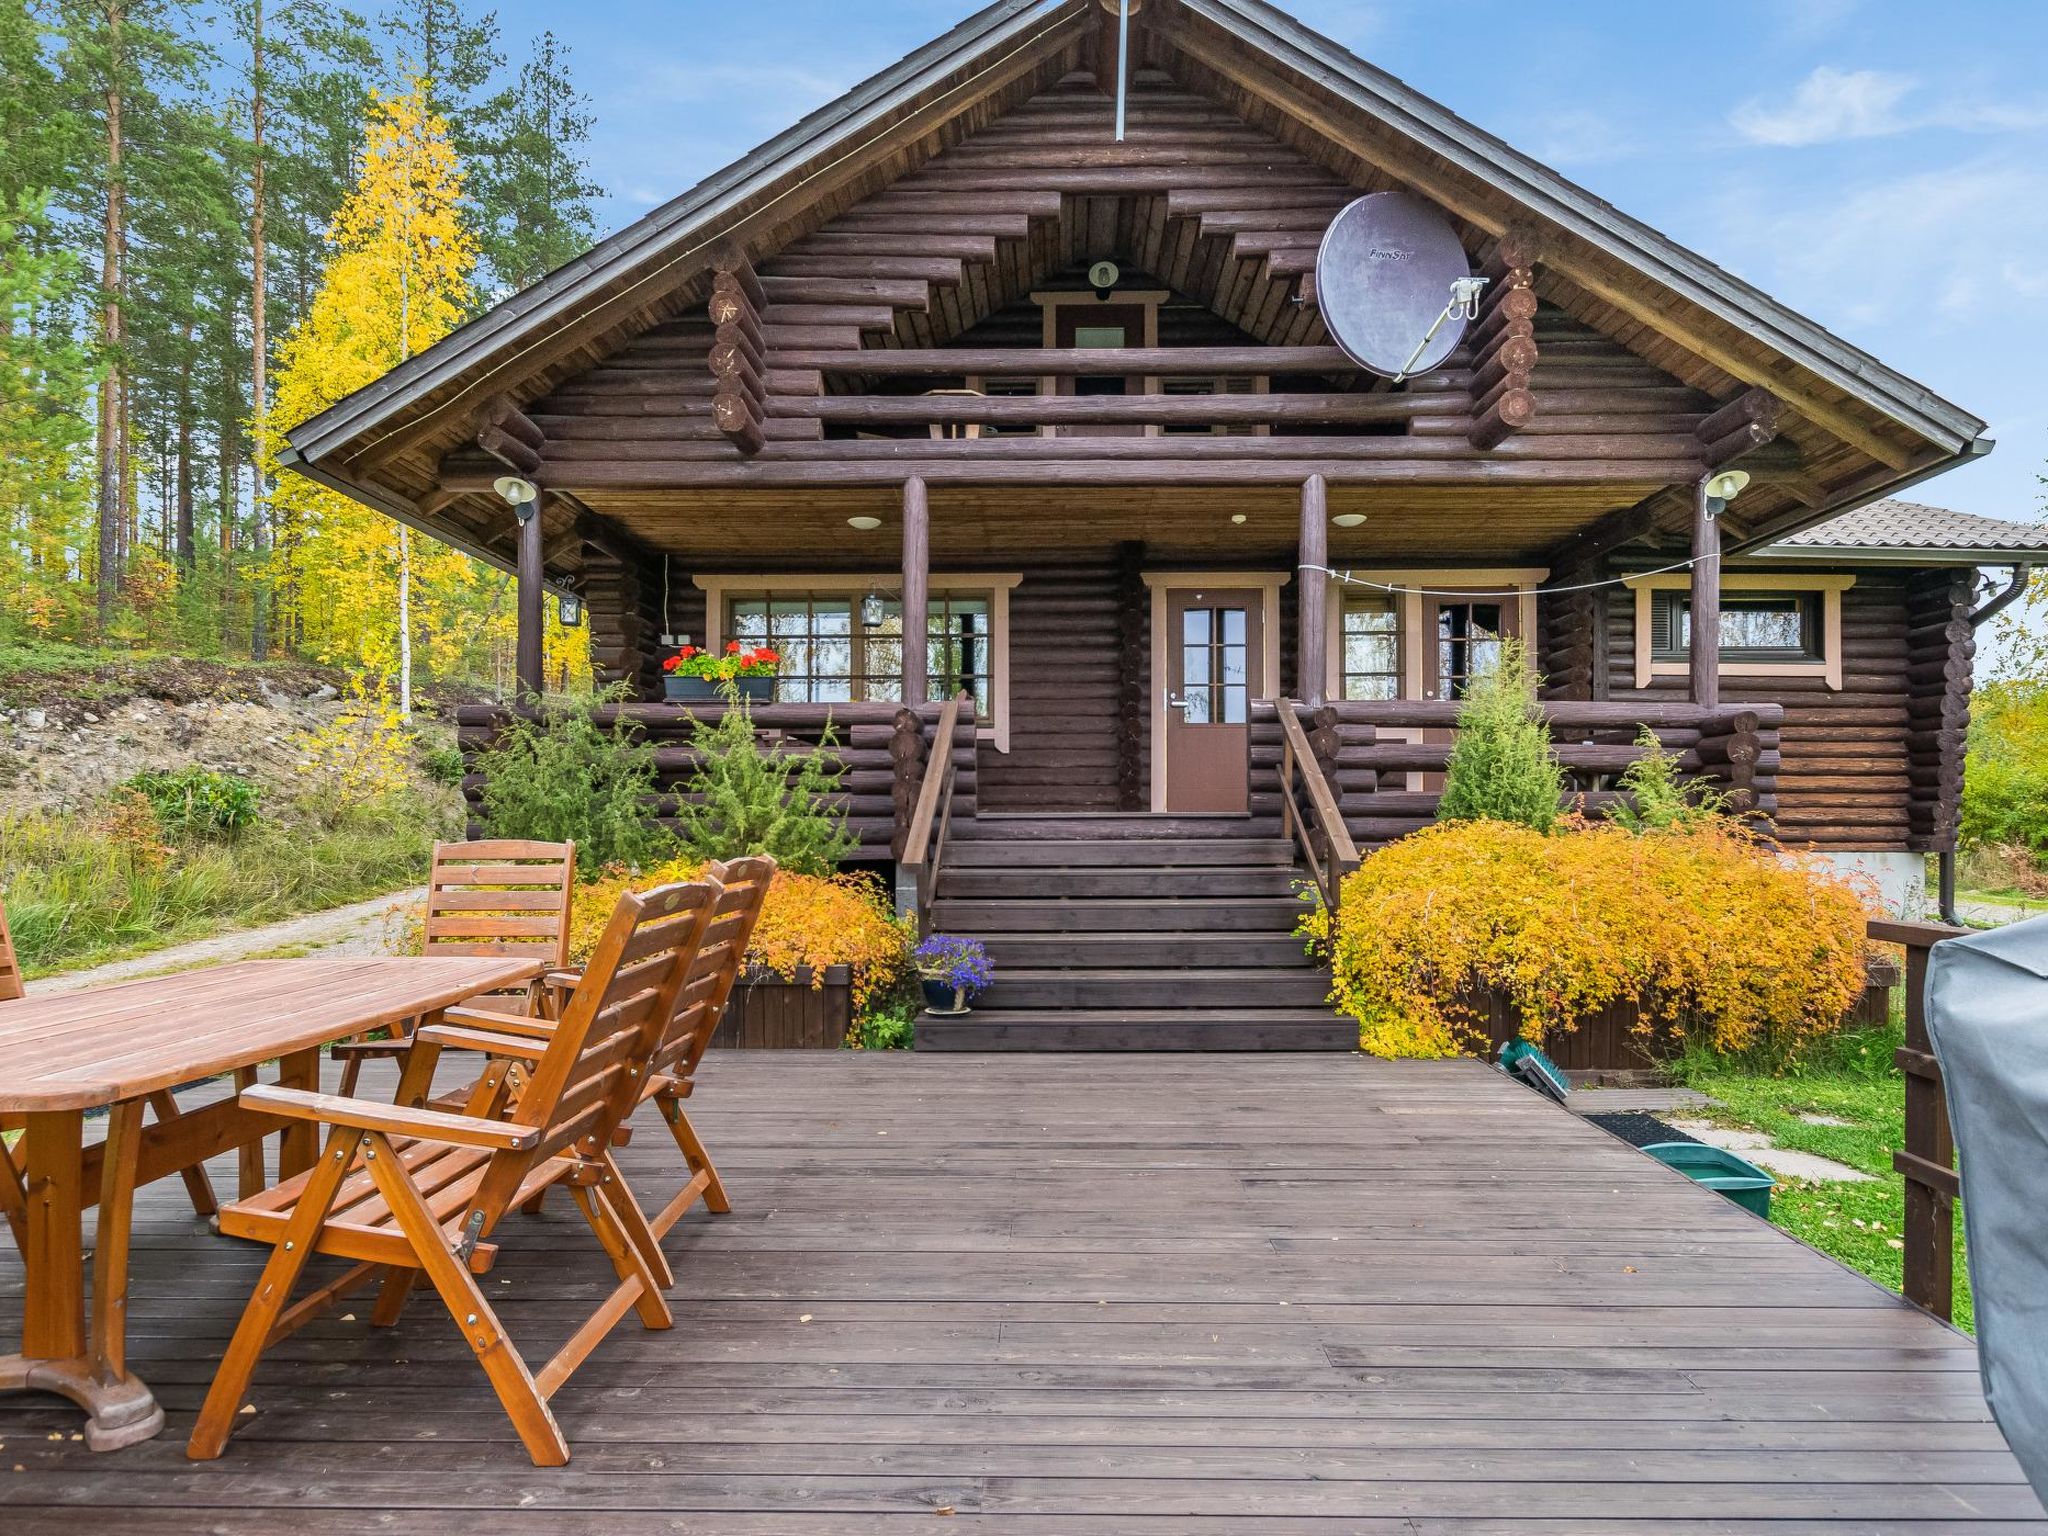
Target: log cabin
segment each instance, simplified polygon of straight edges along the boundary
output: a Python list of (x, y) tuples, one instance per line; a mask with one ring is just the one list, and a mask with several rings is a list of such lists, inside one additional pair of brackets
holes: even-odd
[[(1258, 0), (1001, 0), (289, 434), (290, 468), (517, 575), (520, 690), (539, 691), (544, 601), (587, 616), (597, 672), (659, 749), (666, 812), (689, 770), (688, 708), (663, 702), (662, 660), (681, 644), (774, 643), (785, 664), (755, 725), (801, 743), (834, 728), (851, 828), (924, 924), (989, 938), (1003, 975), (984, 1008), (920, 1035), (929, 1046), (1348, 1046), (1290, 930), (1304, 877), (1329, 894), (1358, 855), (1431, 819), (1462, 687), (1513, 636), (1532, 648), (1561, 757), (1591, 807), (1610, 796), (1644, 726), (1786, 838), (1873, 869), (1903, 903), (1923, 856), (1953, 850), (1981, 566), (2025, 569), (2042, 539), (1899, 500), (1911, 487), (1989, 450), (1983, 422)], [(1455, 350), (1399, 380), (1359, 367), (1319, 305), (1319, 247), (1338, 211), (1374, 192), (1404, 192), (1446, 223), (1484, 287)], [(473, 747), (501, 717), (479, 709), (462, 722)], [(1729, 470), (1747, 480), (1734, 500), (1706, 489)]]

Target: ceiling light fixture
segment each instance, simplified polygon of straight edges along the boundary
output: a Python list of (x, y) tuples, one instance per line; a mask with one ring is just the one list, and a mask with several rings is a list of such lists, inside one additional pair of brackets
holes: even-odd
[(531, 481), (519, 476), (509, 475), (498, 478), (494, 483), (494, 490), (513, 510), (519, 522), (524, 523), (532, 517), (537, 506), (538, 489)]
[(1232, 514), (1230, 520), (1233, 525), (1243, 525), (1247, 520), (1246, 514), (1241, 513)]
[(1331, 520), (1335, 526), (1346, 528), (1354, 528), (1364, 524), (1367, 520), (1365, 514), (1353, 512), (1334, 515)]
[(872, 531), (878, 528), (881, 520), (877, 517), (869, 515), (855, 515), (847, 519), (848, 525), (857, 530), (864, 531)]

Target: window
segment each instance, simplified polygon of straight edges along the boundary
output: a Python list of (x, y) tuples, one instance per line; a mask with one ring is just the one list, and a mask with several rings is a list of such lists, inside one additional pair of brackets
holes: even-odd
[[(882, 596), (876, 624), (865, 592), (818, 592), (735, 593), (727, 598), (724, 634), (744, 645), (772, 645), (783, 656), (775, 693), (778, 702), (896, 701), (902, 698), (903, 651), (902, 609), (899, 598)], [(963, 689), (974, 695), (978, 717), (987, 722), (993, 714), (993, 627), (990, 594), (942, 591), (930, 595), (927, 638), (928, 676), (933, 697), (943, 698)]]
[(1400, 618), (1391, 594), (1375, 596), (1347, 595), (1342, 607), (1340, 697), (1347, 700), (1391, 700), (1399, 697), (1401, 676)]
[[(1729, 592), (1721, 596), (1720, 656), (1726, 661), (1776, 663), (1821, 662), (1819, 594), (1800, 592), (1766, 593)], [(1661, 590), (1656, 593), (1652, 611), (1652, 656), (1655, 661), (1685, 661), (1689, 658), (1691, 641), (1691, 597), (1686, 590)]]

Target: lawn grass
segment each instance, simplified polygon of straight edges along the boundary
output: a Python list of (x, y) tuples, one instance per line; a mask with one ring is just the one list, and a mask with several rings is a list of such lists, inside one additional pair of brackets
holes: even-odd
[(436, 838), (453, 834), (455, 797), (449, 791), (423, 789), (340, 810), (302, 803), (230, 837), (179, 839), (165, 859), (139, 859), (112, 843), (91, 815), (32, 815), (0, 819), (0, 885), (21, 964), (30, 978), (151, 953), (171, 945), (337, 907), (396, 891), (424, 880)]
[[(1904, 1145), (1903, 1081), (1892, 1055), (1903, 1041), (1903, 1025), (1896, 1019), (1884, 1027), (1844, 1033), (1818, 1042), (1799, 1059), (1777, 1070), (1758, 1070), (1699, 1052), (1678, 1063), (1680, 1080), (1716, 1101), (1706, 1114), (1722, 1123), (1761, 1131), (1778, 1146), (1824, 1156), (1873, 1176), (1870, 1182), (1783, 1180), (1772, 1201), (1772, 1221), (1832, 1257), (1898, 1292), (1903, 1284), (1904, 1181), (1892, 1166), (1892, 1152)], [(1955, 1323), (1967, 1332), (1974, 1328), (1959, 1207), (1955, 1239)], [(1799, 1117), (1803, 1111), (1845, 1121), (1844, 1125), (1817, 1125)]]

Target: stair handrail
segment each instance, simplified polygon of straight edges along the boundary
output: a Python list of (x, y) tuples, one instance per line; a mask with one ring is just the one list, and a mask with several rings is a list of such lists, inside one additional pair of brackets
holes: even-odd
[[(1360, 858), (1333, 793), (1298, 718), (1299, 702), (1284, 698), (1275, 702), (1282, 735), (1279, 775), (1283, 832), (1300, 847), (1325, 908), (1334, 914), (1340, 905), (1342, 879), (1359, 867)], [(1313, 829), (1303, 813), (1294, 787), (1298, 771), (1315, 818)]]
[(971, 696), (963, 691), (947, 701), (941, 712), (899, 865), (899, 909), (914, 913), (920, 936), (929, 932), (930, 909), (950, 827), (957, 768), (953, 756), (953, 740), (963, 708), (972, 706)]

